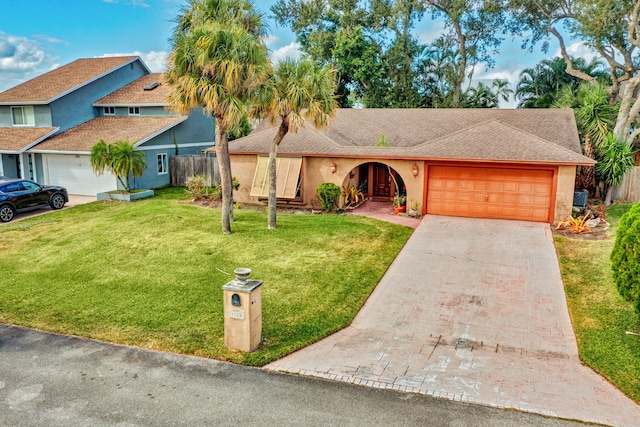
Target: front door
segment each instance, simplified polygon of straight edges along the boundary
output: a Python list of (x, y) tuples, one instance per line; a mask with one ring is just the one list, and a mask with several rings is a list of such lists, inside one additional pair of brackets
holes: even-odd
[(373, 163), (373, 184), (372, 197), (379, 197), (390, 198), (390, 180), (389, 171), (386, 165), (379, 163)]

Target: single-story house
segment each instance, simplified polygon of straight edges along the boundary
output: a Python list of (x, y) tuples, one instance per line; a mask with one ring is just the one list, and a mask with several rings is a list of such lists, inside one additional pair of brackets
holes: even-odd
[[(340, 109), (329, 126), (323, 129), (315, 129), (310, 122), (295, 134), (287, 134), (278, 149), (277, 189), (279, 201), (315, 208), (320, 207), (315, 187), (324, 182), (331, 182), (345, 188), (351, 185), (361, 189), (368, 198), (391, 201), (397, 193), (406, 196), (407, 204), (418, 204), (422, 214), (522, 220), (554, 223), (571, 214), (577, 165), (594, 165), (594, 160), (582, 155), (573, 111), (560, 109)], [(278, 127), (262, 123), (249, 136), (230, 142), (232, 173), (240, 181), (240, 188), (233, 198), (240, 203), (264, 203), (268, 193), (267, 164), (269, 147)]]

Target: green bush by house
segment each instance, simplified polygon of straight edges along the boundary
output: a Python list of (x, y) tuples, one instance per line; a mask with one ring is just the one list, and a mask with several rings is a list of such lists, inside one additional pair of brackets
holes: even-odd
[(613, 274), (614, 280), (620, 293), (624, 298), (633, 303), (636, 312), (640, 313), (640, 203), (637, 203), (626, 213), (621, 218), (619, 227), (617, 231), (616, 239), (611, 256)]
[(323, 208), (326, 212), (333, 210), (335, 206), (337, 206), (339, 200), (342, 193), (340, 187), (335, 184), (326, 182), (321, 184), (317, 187), (316, 191), (319, 196), (321, 204)]

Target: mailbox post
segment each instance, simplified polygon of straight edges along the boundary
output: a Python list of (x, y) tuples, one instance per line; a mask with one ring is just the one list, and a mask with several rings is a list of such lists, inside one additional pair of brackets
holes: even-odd
[(223, 286), (224, 296), (224, 334), (226, 348), (248, 352), (256, 350), (260, 343), (262, 338), (261, 286), (263, 281), (249, 280), (251, 270), (247, 268), (238, 268), (233, 271), (237, 277)]

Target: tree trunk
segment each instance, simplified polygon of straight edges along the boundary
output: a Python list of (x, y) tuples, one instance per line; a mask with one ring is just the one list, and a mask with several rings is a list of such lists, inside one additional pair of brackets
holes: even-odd
[(216, 153), (220, 174), (220, 182), (222, 197), (222, 230), (224, 234), (231, 234), (231, 207), (233, 202), (232, 195), (232, 180), (229, 153), (227, 134), (227, 125), (223, 117), (217, 117), (216, 136)]
[(614, 187), (614, 185), (609, 185), (607, 191), (604, 204), (606, 205), (604, 206), (611, 206), (612, 202), (612, 198)]
[(277, 178), (277, 170), (276, 166), (277, 148), (288, 131), (289, 125), (289, 120), (287, 115), (282, 121), (278, 131), (273, 140), (270, 149), (268, 167), (269, 186), (268, 203), (268, 229), (276, 229), (277, 198), (276, 184)]
[(460, 70), (454, 82), (454, 90), (451, 108), (459, 108), (463, 82), (465, 77), (467, 64), (466, 39), (465, 35), (462, 32), (459, 21), (457, 21), (452, 18), (458, 42), (461, 60), (460, 61)]

